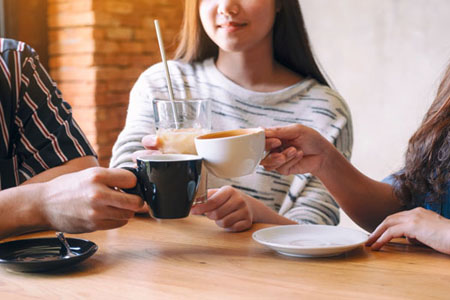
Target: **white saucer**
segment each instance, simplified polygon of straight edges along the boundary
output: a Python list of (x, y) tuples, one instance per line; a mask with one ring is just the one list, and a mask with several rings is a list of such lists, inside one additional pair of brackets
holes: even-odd
[(252, 236), (255, 241), (270, 248), (275, 250), (281, 254), (290, 256), (303, 257), (325, 257), (338, 255), (363, 245), (367, 241), (368, 237), (366, 233), (356, 230), (343, 227), (323, 225), (283, 225), (262, 229), (254, 232)]

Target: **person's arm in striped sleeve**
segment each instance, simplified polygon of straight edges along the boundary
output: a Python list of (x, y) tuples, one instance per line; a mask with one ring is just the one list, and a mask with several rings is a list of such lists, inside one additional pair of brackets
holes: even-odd
[(21, 42), (0, 38), (0, 222), (0, 239), (9, 236), (37, 230), (55, 230), (75, 233), (119, 227), (125, 224), (144, 203), (140, 197), (123, 193), (113, 188), (131, 188), (137, 183), (133, 174), (125, 170), (112, 170), (98, 167), (94, 152), (73, 118), (69, 106), (62, 98), (54, 82), (40, 63), (37, 55), (32, 48)]

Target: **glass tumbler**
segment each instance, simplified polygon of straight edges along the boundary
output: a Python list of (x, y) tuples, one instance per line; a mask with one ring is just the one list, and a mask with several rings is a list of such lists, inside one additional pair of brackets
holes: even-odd
[[(183, 154), (190, 154), (197, 155), (194, 140), (197, 136), (210, 132), (211, 128), (211, 105), (209, 100), (203, 99), (173, 100), (153, 99), (153, 106), (156, 134), (161, 145), (160, 149), (162, 153)], [(207, 190), (207, 172), (205, 166), (202, 164), (202, 174), (194, 204), (206, 202)]]

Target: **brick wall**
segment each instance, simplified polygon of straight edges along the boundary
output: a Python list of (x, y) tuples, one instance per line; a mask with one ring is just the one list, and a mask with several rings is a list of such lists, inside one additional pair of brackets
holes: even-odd
[(47, 8), (47, 0), (3, 0), (3, 2), (0, 0), (0, 5), (4, 4), (4, 12), (5, 20), (0, 20), (0, 24), (4, 22), (5, 28), (5, 37), (23, 41), (33, 47), (39, 54), (41, 63), (46, 67), (48, 67), (48, 44), (47, 21), (47, 16), (46, 12)]
[(129, 93), (139, 74), (149, 66), (161, 60), (153, 20), (159, 19), (169, 56), (175, 45), (174, 39), (181, 25), (183, 0), (48, 0), (49, 50), (49, 65), (51, 74), (57, 82), (66, 100), (72, 105), (74, 116), (98, 153), (100, 165), (108, 166), (113, 144), (124, 125)]

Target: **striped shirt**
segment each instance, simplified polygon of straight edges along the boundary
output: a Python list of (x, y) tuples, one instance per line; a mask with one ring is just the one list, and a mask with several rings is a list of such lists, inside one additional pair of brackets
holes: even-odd
[(37, 53), (30, 47), (24, 43), (13, 40), (0, 38), (0, 128), (1, 132), (0, 141), (0, 190), (16, 186), (39, 173), (75, 158), (94, 154), (93, 150), (72, 116), (69, 104), (64, 101), (55, 83), (40, 63)]
[[(251, 91), (240, 86), (228, 79), (217, 69), (213, 60), (209, 59), (200, 63), (188, 64), (176, 61), (169, 61), (169, 65), (175, 97), (179, 99), (210, 99), (212, 108), (212, 131), (238, 128), (267, 127), (297, 123), (304, 124), (317, 130), (336, 146), (346, 157), (350, 158), (353, 139), (350, 113), (346, 104), (338, 94), (327, 86), (320, 85), (313, 79), (305, 79), (298, 83), (279, 91), (266, 93)], [(215, 178), (212, 174), (208, 174), (208, 188), (214, 188), (230, 185), (261, 201), (284, 216), (299, 223), (326, 224), (339, 224), (339, 207), (320, 181), (309, 174), (285, 176), (259, 167), (254, 174), (238, 178), (228, 179)], [(155, 132), (151, 99), (167, 99), (167, 89), (162, 64), (157, 64), (145, 71), (135, 84), (131, 92), (126, 124), (114, 146), (111, 167), (118, 167), (132, 165), (131, 154), (136, 151), (144, 149), (141, 143), (142, 136)]]

